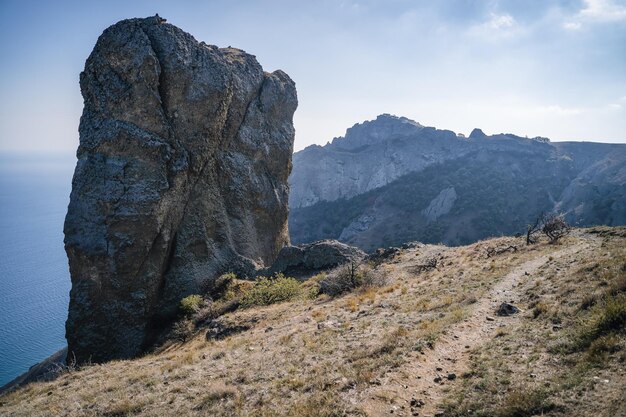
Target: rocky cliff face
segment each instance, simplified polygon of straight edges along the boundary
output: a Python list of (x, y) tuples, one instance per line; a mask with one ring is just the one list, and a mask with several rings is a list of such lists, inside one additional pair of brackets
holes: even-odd
[(297, 105), (295, 84), (282, 70), (266, 74), (253, 56), (234, 48), (219, 48), (196, 41), (192, 36), (156, 17), (121, 21), (103, 31), (79, 78), (85, 106), (80, 124), (80, 145), (64, 232), (72, 280), (69, 314), (66, 329), (70, 356), (80, 362), (132, 357), (146, 348), (165, 317), (172, 316), (181, 297), (198, 292), (218, 274), (230, 270), (243, 275), (272, 262), (283, 246), (289, 243), (287, 227), (288, 176), (290, 172), (294, 135), (292, 117)]
[(626, 145), (570, 142), (551, 143), (545, 138), (523, 138), (511, 134), (487, 135), (479, 129), (474, 129), (468, 138), (449, 131), (426, 127), (402, 117), (382, 115), (375, 120), (356, 125), (348, 130), (344, 138), (338, 138), (324, 147), (312, 146), (294, 155), (294, 170), (290, 178), (291, 196), (290, 231), (293, 243), (306, 243), (321, 239), (336, 239), (369, 251), (381, 246), (398, 245), (407, 241), (417, 240), (430, 243), (465, 244), (491, 236), (520, 232), (543, 211), (565, 212), (570, 223), (581, 226), (603, 224), (626, 225)]

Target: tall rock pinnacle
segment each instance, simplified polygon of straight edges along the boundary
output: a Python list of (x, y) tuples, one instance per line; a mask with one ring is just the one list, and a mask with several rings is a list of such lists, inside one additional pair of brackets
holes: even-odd
[(282, 70), (266, 74), (253, 56), (234, 48), (219, 48), (196, 41), (191, 35), (157, 17), (124, 20), (103, 31), (79, 78), (85, 105), (79, 128), (80, 138), (72, 192), (64, 230), (72, 282), (66, 333), (70, 357), (80, 362), (133, 357), (148, 347), (163, 321), (174, 314), (180, 298), (199, 292), (216, 276), (229, 270), (244, 275), (272, 262), (282, 247), (289, 243), (287, 226), (288, 178), (291, 168), (294, 134), (292, 118), (297, 105), (295, 84)]

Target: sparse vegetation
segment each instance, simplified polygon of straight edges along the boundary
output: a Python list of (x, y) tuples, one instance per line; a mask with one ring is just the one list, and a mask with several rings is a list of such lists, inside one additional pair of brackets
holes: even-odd
[(386, 276), (378, 270), (366, 264), (359, 265), (352, 263), (336, 269), (320, 281), (320, 292), (332, 296), (338, 296), (354, 290), (358, 288), (369, 288), (382, 287), (386, 285), (388, 281)]
[(253, 287), (242, 296), (241, 303), (242, 307), (264, 306), (292, 300), (302, 296), (304, 292), (301, 283), (295, 279), (286, 277), (281, 274), (279, 274), (274, 277), (261, 277), (257, 279)]
[[(99, 416), (108, 415), (164, 416), (169, 415), (259, 416), (359, 416), (398, 415), (433, 415), (443, 410), (446, 416), (598, 415), (605, 417), (625, 414), (623, 392), (626, 387), (626, 336), (624, 332), (626, 237), (574, 231), (561, 245), (550, 245), (547, 238), (485, 260), (486, 248), (503, 248), (521, 242), (512, 238), (492, 239), (465, 247), (422, 246), (399, 251), (391, 261), (383, 261), (375, 268), (363, 265), (322, 274), (302, 283), (283, 276), (244, 282), (231, 275), (190, 315), (183, 317), (175, 330), (178, 342), (140, 358), (78, 369), (51, 382), (34, 384), (0, 397), (0, 414), (19, 417), (33, 415)], [(337, 272), (342, 272), (344, 280), (358, 277), (360, 284), (337, 297), (317, 293), (320, 286)], [(504, 297), (522, 310), (512, 317), (496, 317), (492, 304), (493, 297)], [(437, 258), (437, 267), (417, 272), (415, 267)], [(510, 276), (518, 280), (504, 291), (498, 286)], [(495, 315), (494, 321), (487, 321), (484, 315)]]
[(196, 313), (202, 307), (203, 301), (202, 295), (194, 294), (188, 296), (184, 298), (180, 301), (179, 310), (184, 316), (190, 316)]
[(560, 214), (553, 214), (544, 218), (543, 225), (541, 230), (549, 239), (551, 243), (555, 243), (563, 237), (568, 234), (570, 230), (569, 226), (565, 220), (564, 215)]

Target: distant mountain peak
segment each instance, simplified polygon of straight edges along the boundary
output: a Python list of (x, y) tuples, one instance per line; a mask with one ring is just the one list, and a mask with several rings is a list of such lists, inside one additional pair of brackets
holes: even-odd
[[(373, 122), (397, 123), (409, 124), (420, 128), (424, 126), (417, 122), (408, 118), (402, 116), (398, 116), (387, 113), (384, 113), (377, 116)], [(367, 121), (363, 123), (372, 123), (372, 121)]]
[(473, 139), (484, 138), (488, 136), (479, 128), (474, 128), (470, 134), (468, 138)]
[(400, 117), (386, 113), (377, 116), (375, 120), (370, 120), (358, 123), (347, 129), (345, 136), (332, 139), (332, 145), (342, 149), (352, 150), (379, 143), (393, 138), (399, 136), (405, 136), (413, 134), (424, 128), (421, 124), (405, 117)]

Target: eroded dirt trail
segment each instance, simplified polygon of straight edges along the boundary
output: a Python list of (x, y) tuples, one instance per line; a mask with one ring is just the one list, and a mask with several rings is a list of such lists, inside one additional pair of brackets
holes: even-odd
[(527, 261), (516, 267), (495, 284), (485, 295), (474, 304), (469, 314), (465, 319), (449, 328), (437, 341), (433, 349), (424, 349), (422, 353), (412, 352), (406, 363), (397, 370), (382, 377), (380, 386), (374, 386), (365, 391), (363, 408), (369, 415), (376, 416), (386, 415), (407, 416), (437, 416), (440, 412), (438, 406), (445, 395), (445, 391), (453, 384), (458, 383), (458, 378), (468, 370), (470, 351), (484, 342), (493, 338), (498, 328), (502, 326), (510, 327), (519, 324), (523, 311), (519, 314), (503, 317), (496, 316), (497, 308), (504, 302), (516, 304), (520, 301), (521, 294), (518, 288), (525, 281), (532, 278), (542, 266), (553, 259), (557, 260), (582, 250), (590, 245), (590, 240), (583, 238), (564, 249)]

